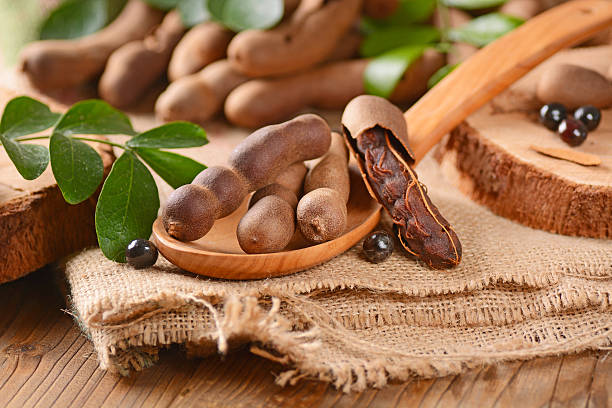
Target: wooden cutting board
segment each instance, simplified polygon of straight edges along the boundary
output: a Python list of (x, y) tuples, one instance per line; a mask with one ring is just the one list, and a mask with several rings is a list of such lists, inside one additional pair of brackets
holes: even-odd
[[(36, 180), (28, 181), (23, 179), (8, 158), (4, 149), (0, 147), (0, 283), (16, 279), (24, 275), (79, 249), (96, 244), (96, 237), (94, 223), (95, 199), (91, 198), (77, 205), (70, 205), (65, 202), (54, 180), (50, 167)], [(114, 157), (112, 150), (108, 145), (93, 143), (92, 145), (102, 156), (106, 174), (110, 170)], [(0, 113), (9, 100), (18, 95), (0, 88)], [(60, 111), (65, 107), (49, 104), (53, 110)]]
[[(560, 140), (559, 136), (538, 123), (537, 111), (541, 105), (535, 95), (536, 85), (543, 71), (552, 64), (569, 63), (588, 67), (606, 75), (612, 63), (612, 46), (604, 46), (566, 50), (550, 58), (456, 128), (438, 147), (436, 154), (445, 174), (466, 194), (498, 214), (532, 227), (562, 234), (601, 238), (612, 238), (612, 108), (602, 112), (602, 122), (597, 130), (590, 133), (584, 144), (576, 148), (571, 148)], [(542, 155), (530, 149), (530, 145), (569, 149), (598, 155), (603, 162), (598, 166), (588, 167)]]

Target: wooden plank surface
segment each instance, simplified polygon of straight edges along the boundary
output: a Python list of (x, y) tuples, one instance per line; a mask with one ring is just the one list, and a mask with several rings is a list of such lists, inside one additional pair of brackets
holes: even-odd
[(160, 363), (151, 368), (124, 378), (100, 370), (91, 344), (80, 332), (69, 315), (63, 312), (64, 300), (51, 270), (44, 269), (17, 281), (0, 286), (0, 407), (46, 407), (55, 406), (96, 407), (100, 406), (117, 407), (358, 407), (508, 407), (612, 407), (612, 358), (610, 352), (586, 353), (561, 357), (542, 358), (524, 362), (513, 362), (471, 370), (462, 375), (394, 384), (380, 390), (373, 389), (347, 395), (326, 384), (315, 381), (303, 381), (295, 386), (280, 388), (274, 384), (274, 375), (284, 370), (280, 365), (252, 355), (245, 349), (222, 358), (215, 356), (203, 359), (187, 359), (179, 349), (171, 349), (162, 353)]

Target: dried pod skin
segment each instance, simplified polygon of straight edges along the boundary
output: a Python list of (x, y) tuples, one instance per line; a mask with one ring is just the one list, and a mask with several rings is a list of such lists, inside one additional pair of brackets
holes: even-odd
[(291, 205), (281, 198), (275, 195), (271, 195), (263, 198), (256, 203), (245, 215), (241, 220), (237, 228), (237, 235), (238, 241), (242, 249), (247, 253), (268, 253), (280, 251), (287, 246), (295, 231), (294, 210)]
[(259, 189), (251, 196), (248, 207), (249, 209), (253, 207), (256, 203), (265, 197), (274, 195), (282, 199), (288, 203), (291, 207), (295, 209), (297, 207), (298, 201), (297, 197), (292, 191), (277, 183), (273, 183), (263, 187)]
[(408, 146), (408, 135), (402, 112), (383, 98), (372, 96), (360, 96), (347, 105), (342, 118), (344, 133), (351, 150), (358, 162), (365, 183), (372, 196), (382, 205), (392, 218), (401, 243), (407, 251), (421, 259), (432, 268), (439, 269), (456, 266), (461, 260), (461, 245), (455, 232), (428, 197), (425, 186), (420, 183), (416, 174), (411, 166), (414, 162), (413, 156)]
[(212, 228), (219, 203), (214, 194), (209, 190), (197, 185), (187, 184), (176, 189), (170, 196), (162, 214), (162, 219), (164, 226), (168, 234), (182, 241), (190, 241), (195, 240), (203, 236)]
[(22, 51), (20, 57), (20, 68), (36, 88), (43, 90), (72, 87), (82, 84), (93, 79), (102, 72), (111, 53), (128, 42), (144, 38), (162, 20), (163, 12), (153, 8), (139, 0), (130, 0), (118, 17), (107, 27), (94, 34), (75, 40), (47, 40), (30, 43)]
[(308, 170), (304, 162), (296, 162), (291, 165), (283, 172), (276, 178), (275, 183), (281, 185), (286, 188), (290, 190), (298, 197), (300, 196), (303, 190), (304, 178)]
[(196, 26), (189, 30), (177, 45), (172, 54), (168, 68), (168, 77), (171, 82), (175, 81), (183, 77), (196, 73), (209, 64), (225, 57), (227, 47), (234, 34), (229, 30), (217, 22), (207, 21)]
[(550, 67), (543, 73), (538, 83), (536, 93), (539, 100), (545, 103), (558, 102), (570, 109), (574, 109), (580, 106), (587, 105), (593, 105), (599, 108), (605, 108), (612, 105), (612, 83), (605, 77), (599, 73), (584, 67), (568, 64), (558, 64)]
[(332, 136), (332, 142), (329, 151), (323, 156), (319, 162), (314, 165), (307, 175), (304, 182), (304, 192), (307, 193), (319, 188), (330, 188), (338, 192), (344, 203), (347, 203), (350, 195), (350, 179), (348, 167), (348, 151), (343, 137), (339, 134), (333, 131)]
[(161, 77), (167, 68), (171, 53), (185, 31), (180, 15), (175, 11), (168, 13), (160, 25), (153, 33), (141, 41), (134, 41), (124, 45), (111, 54), (100, 80), (98, 88), (101, 97), (115, 107), (124, 107), (133, 104)]
[(235, 88), (249, 79), (235, 71), (226, 60), (219, 60), (208, 65), (196, 74), (183, 77), (170, 84), (166, 90), (161, 94), (156, 102), (155, 108), (156, 116), (163, 121), (170, 121), (183, 120), (201, 123), (211, 118), (222, 110), (224, 101), (229, 93)]
[(199, 173), (194, 179), (191, 184), (197, 185), (205, 188), (214, 194), (219, 202), (218, 211), (215, 215), (216, 219), (222, 218), (232, 213), (237, 209), (248, 192), (245, 187), (246, 183), (244, 179), (231, 169), (219, 166), (214, 166), (206, 169)]
[(247, 30), (237, 34), (227, 47), (228, 58), (237, 70), (251, 77), (259, 77), (285, 74), (302, 70), (322, 61), (330, 55), (343, 35), (348, 31), (355, 21), (361, 9), (361, 0), (303, 0), (293, 14), (278, 26), (269, 30)]
[(320, 243), (328, 241), (337, 238), (343, 234), (346, 229), (347, 221), (347, 208), (343, 199), (337, 191), (327, 188), (319, 188), (304, 195), (299, 201), (296, 213), (299, 227), (305, 238), (311, 242)]

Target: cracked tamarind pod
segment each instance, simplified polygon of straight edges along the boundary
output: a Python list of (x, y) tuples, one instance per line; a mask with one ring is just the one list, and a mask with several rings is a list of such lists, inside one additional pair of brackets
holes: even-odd
[(428, 197), (426, 188), (419, 180), (413, 168), (414, 158), (408, 144), (408, 131), (402, 112), (395, 106), (383, 98), (367, 95), (363, 95), (352, 100), (345, 109), (342, 118), (343, 131), (350, 148), (357, 161), (365, 183), (370, 193), (385, 209), (391, 217), (401, 244), (407, 251), (419, 258), (432, 268), (439, 269), (454, 267), (460, 263), (462, 251), (460, 242), (454, 230)]
[(126, 107), (137, 101), (155, 82), (161, 78), (167, 67), (172, 51), (183, 35), (186, 29), (177, 10), (166, 15), (162, 22), (151, 34), (141, 41), (137, 40), (124, 45), (111, 54), (99, 82), (98, 89), (101, 97), (115, 107)]
[(292, 15), (275, 28), (264, 30), (246, 30), (236, 35), (229, 44), (227, 52), (229, 61), (236, 70), (250, 77), (260, 77), (285, 74), (298, 71), (312, 66), (326, 59), (334, 50), (338, 42), (356, 21), (361, 10), (362, 0), (303, 0)]
[(153, 8), (139, 0), (130, 0), (116, 19), (107, 27), (93, 34), (74, 40), (47, 40), (34, 42), (26, 46), (20, 54), (20, 69), (34, 86), (42, 91), (76, 86), (94, 79), (102, 72), (111, 53), (123, 45), (131, 41), (143, 39), (162, 20), (163, 12)]
[(205, 169), (195, 177), (192, 183), (179, 187), (169, 197), (162, 214), (162, 222), (168, 234), (182, 241), (191, 241), (201, 238), (211, 229), (216, 219), (227, 216), (237, 209), (247, 194), (273, 182), (279, 175), (293, 163), (320, 157), (327, 151), (331, 142), (331, 132), (326, 122), (319, 116), (312, 114), (305, 114), (283, 123), (262, 128), (254, 132), (241, 142), (232, 152), (228, 160), (228, 167), (216, 166)]

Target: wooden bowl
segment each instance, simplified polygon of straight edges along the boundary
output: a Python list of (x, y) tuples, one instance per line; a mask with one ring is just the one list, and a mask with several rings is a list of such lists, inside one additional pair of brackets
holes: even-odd
[(153, 240), (161, 254), (175, 265), (190, 272), (211, 277), (227, 279), (258, 279), (286, 275), (309, 268), (327, 261), (349, 249), (375, 227), (380, 219), (380, 205), (371, 198), (364, 185), (358, 170), (351, 165), (351, 194), (347, 205), (348, 215), (347, 229), (344, 235), (334, 240), (316, 245), (309, 244), (297, 231), (286, 251), (266, 254), (247, 254), (242, 251), (236, 237), (236, 228), (247, 207), (248, 200), (245, 200), (239, 209), (227, 217), (217, 221), (209, 233), (199, 240), (188, 242), (181, 242), (168, 235), (159, 217), (153, 225)]

